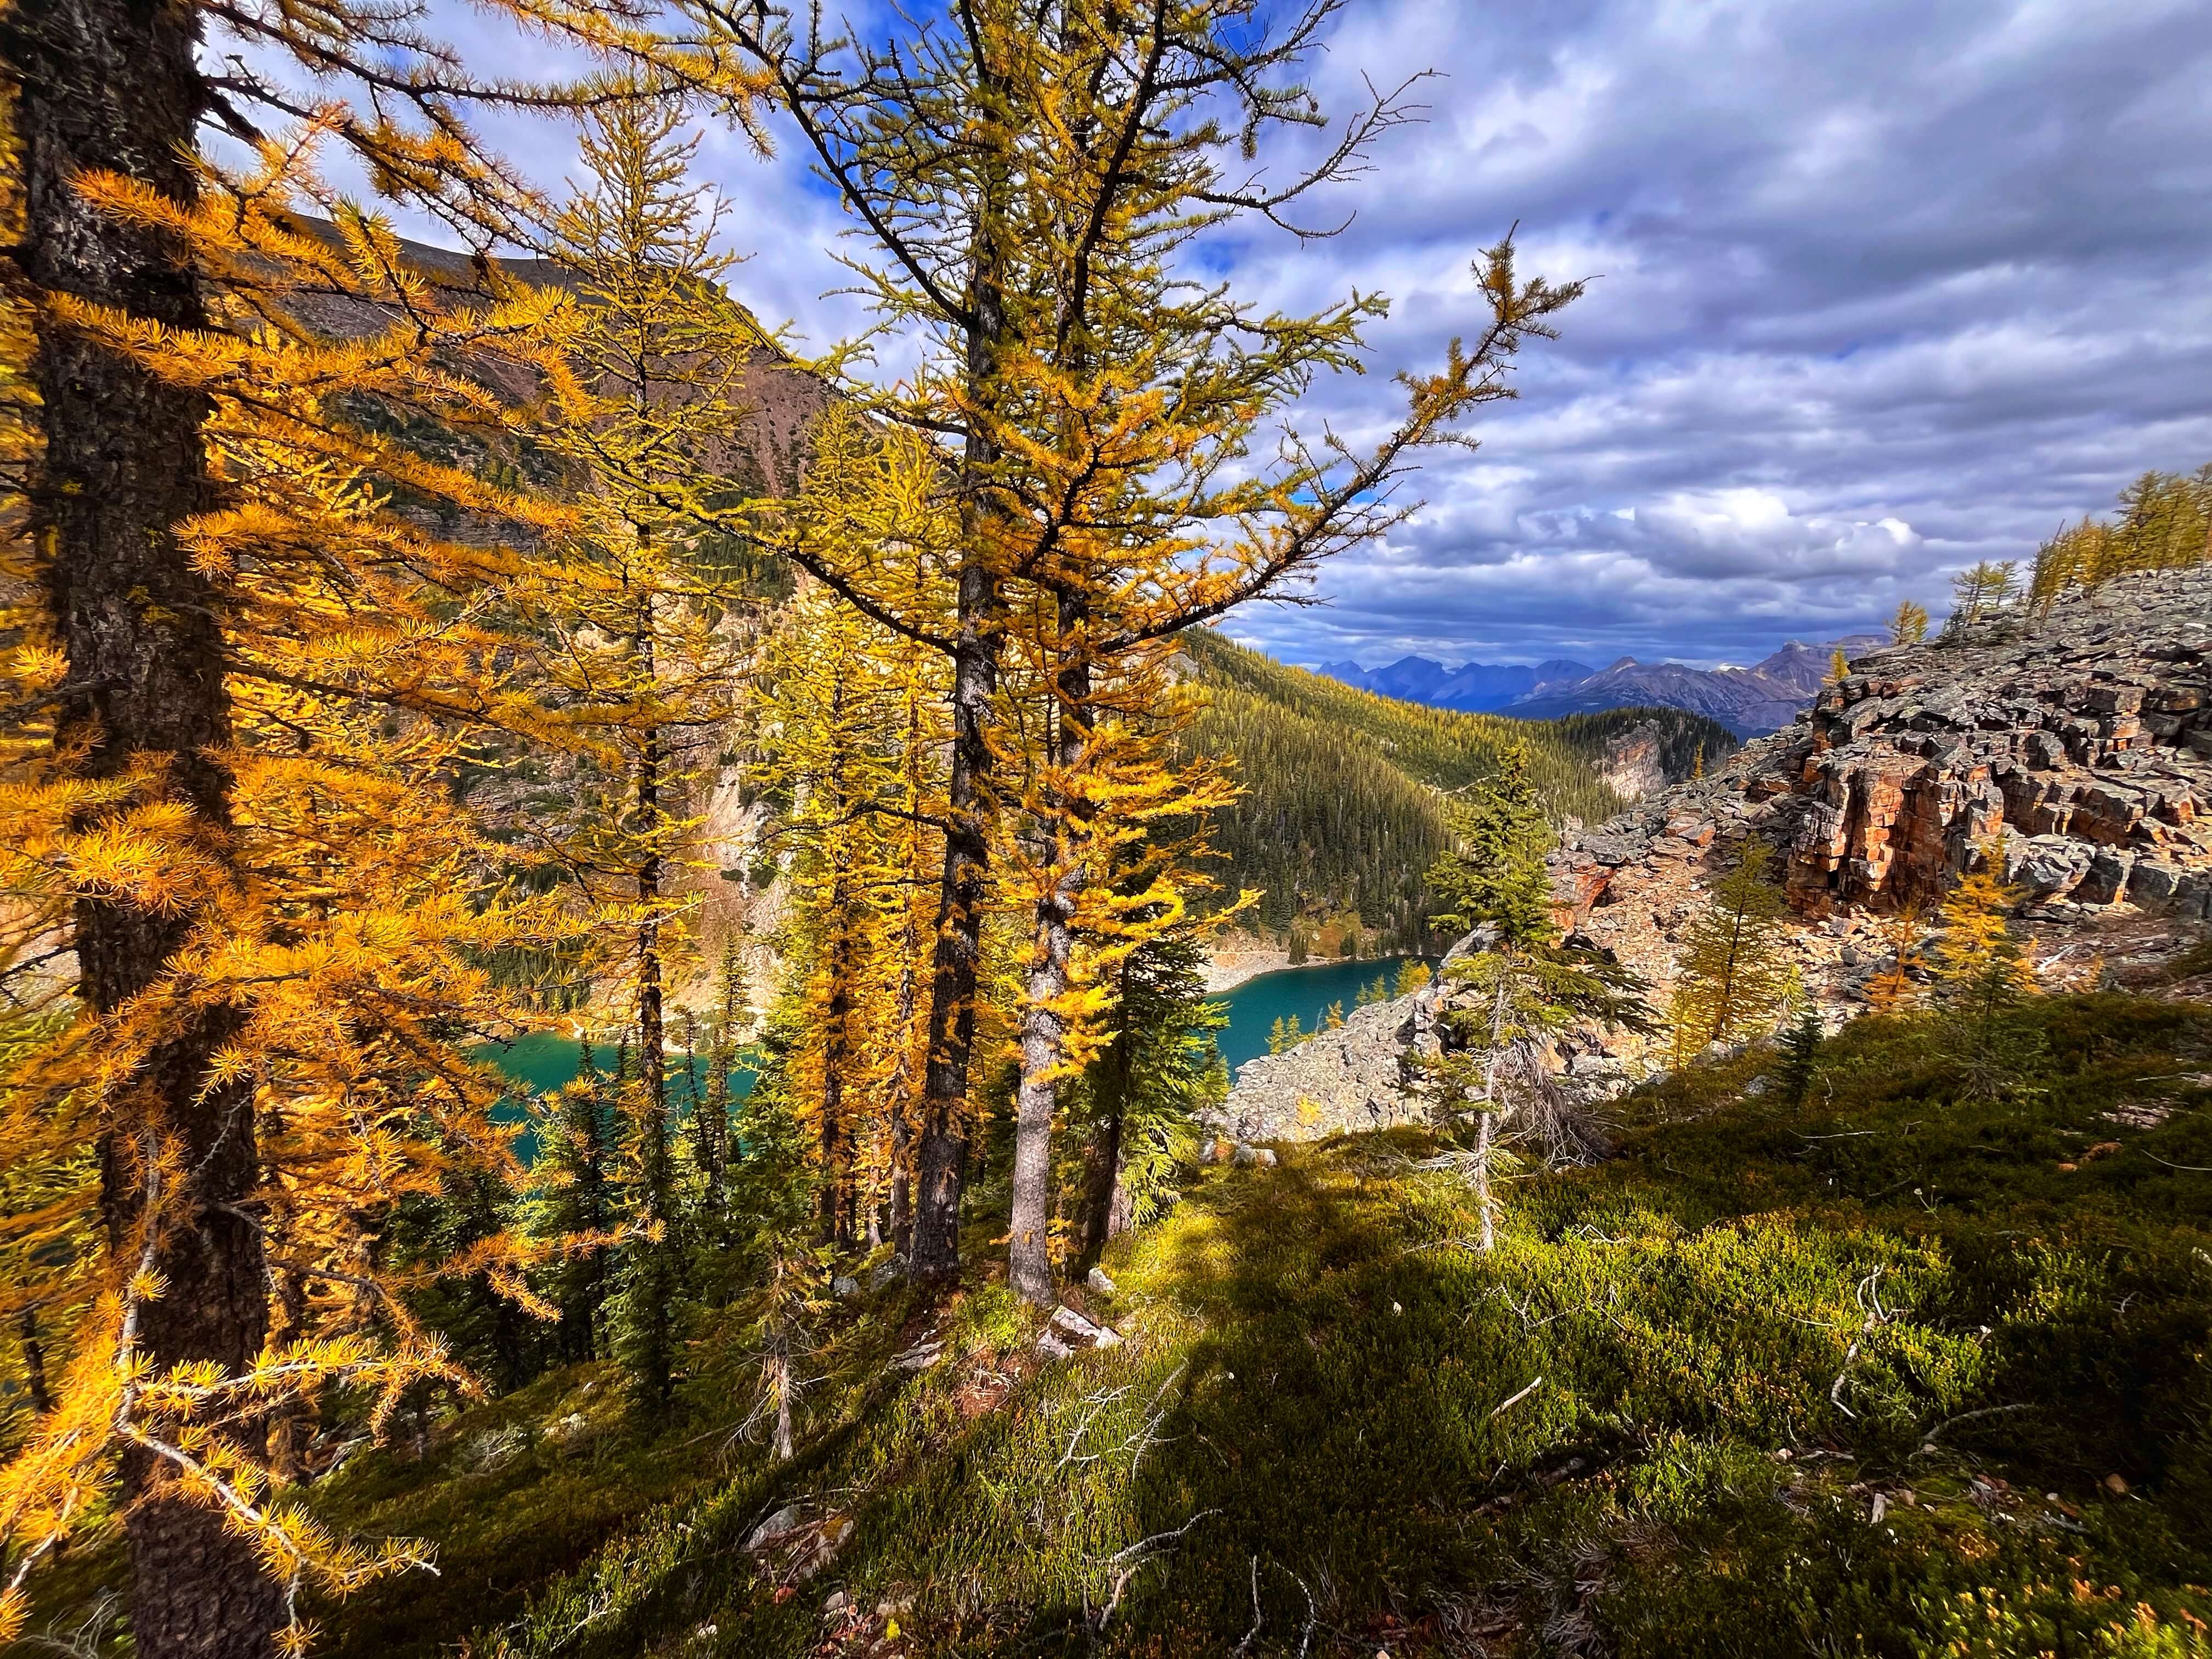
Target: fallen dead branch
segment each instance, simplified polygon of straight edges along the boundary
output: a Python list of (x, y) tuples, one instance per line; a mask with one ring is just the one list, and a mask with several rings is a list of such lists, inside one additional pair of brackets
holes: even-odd
[(1892, 1321), (1896, 1315), (1882, 1307), (1879, 1294), (1879, 1280), (1885, 1268), (1878, 1265), (1857, 1286), (1855, 1294), (1864, 1316), (1859, 1330), (1850, 1344), (1841, 1368), (1833, 1381), (1828, 1394), (1832, 1404), (1846, 1416), (1856, 1420), (1858, 1414), (1842, 1401), (1842, 1392), (1851, 1367), (1860, 1354), (1865, 1339), (1876, 1329)]

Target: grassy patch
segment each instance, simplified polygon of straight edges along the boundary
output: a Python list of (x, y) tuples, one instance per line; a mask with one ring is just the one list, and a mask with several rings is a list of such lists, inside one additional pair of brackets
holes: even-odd
[[(780, 1471), (732, 1431), (746, 1397), (742, 1356), (702, 1345), (684, 1422), (648, 1437), (589, 1404), (612, 1395), (598, 1373), (569, 1371), (456, 1420), (427, 1463), (365, 1457), (326, 1491), (332, 1512), (365, 1532), (416, 1531), (441, 1540), (446, 1577), (389, 1588), (331, 1616), (343, 1653), (449, 1651), (465, 1627), (479, 1655), (1173, 1654), (1246, 1653), (1990, 1654), (2203, 1654), (2212, 1569), (2212, 1015), (2110, 994), (2039, 1004), (2046, 1039), (2030, 1092), (2005, 1105), (1961, 1105), (1921, 1024), (1865, 1020), (1826, 1045), (1811, 1109), (1789, 1116), (1745, 1088), (1770, 1060), (1756, 1054), (1673, 1078), (1626, 1101), (1616, 1159), (1514, 1183), (1499, 1249), (1480, 1255), (1462, 1194), (1410, 1165), (1424, 1146), (1406, 1133), (1288, 1150), (1279, 1170), (1212, 1170), (1170, 1217), (1109, 1253), (1116, 1295), (1091, 1300), (1127, 1342), (1054, 1367), (1036, 1360), (1031, 1318), (988, 1283), (933, 1307), (898, 1288), (842, 1305), (816, 1363), (799, 1460)], [(923, 1339), (943, 1342), (937, 1364), (911, 1375), (889, 1363)], [(794, 1542), (756, 1556), (744, 1544), (778, 1512)], [(826, 1566), (799, 1571), (820, 1538), (839, 1540)]]

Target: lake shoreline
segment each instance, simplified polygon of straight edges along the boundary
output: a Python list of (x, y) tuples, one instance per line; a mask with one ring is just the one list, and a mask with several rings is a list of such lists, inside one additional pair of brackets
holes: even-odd
[(1233, 1077), (1243, 1062), (1270, 1051), (1270, 1044), (1278, 1040), (1278, 1022), (1297, 1021), (1302, 1039), (1322, 1032), (1332, 1008), (1345, 1016), (1380, 995), (1386, 997), (1395, 990), (1397, 975), (1412, 957), (1395, 956), (1372, 958), (1329, 958), (1254, 973), (1217, 997), (1229, 1015), (1229, 1023), (1215, 1038)]
[(1260, 975), (1290, 967), (1287, 951), (1275, 946), (1241, 944), (1208, 951), (1204, 975), (1204, 988), (1208, 995), (1219, 994)]

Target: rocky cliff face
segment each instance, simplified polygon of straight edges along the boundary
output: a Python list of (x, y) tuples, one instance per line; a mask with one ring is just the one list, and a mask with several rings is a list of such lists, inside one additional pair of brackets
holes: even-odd
[[(1796, 920), (1789, 942), (1808, 984), (1834, 1020), (1850, 1017), (1884, 960), (1877, 921), (1903, 906), (1927, 910), (1995, 844), (2008, 879), (2024, 889), (2020, 922), (2033, 934), (2037, 969), (2055, 988), (2154, 975), (2212, 925), (2212, 568), (2128, 578), (1954, 641), (1867, 653), (1794, 726), (1741, 750), (1705, 779), (1673, 786), (1597, 829), (1575, 831), (1550, 862), (1562, 924), (1650, 979), (1661, 1000), (1673, 984), (1683, 930), (1705, 904), (1705, 887), (1753, 835), (1770, 842)], [(1232, 1128), (1292, 1135), (1327, 1133), (1389, 1118), (1409, 1047), (1435, 1024), (1434, 991), (1419, 1011), (1407, 1000), (1364, 1009), (1325, 1051), (1310, 1045), (1243, 1068), (1227, 1109)], [(1636, 1073), (1652, 1061), (1640, 1043), (1588, 1033), (1562, 1046), (1560, 1065), (1594, 1084)]]
[(2063, 983), (2095, 961), (2154, 955), (2202, 927), (2212, 898), (2212, 569), (2131, 578), (1956, 641), (1881, 651), (1856, 659), (1842, 683), (1823, 689), (1808, 719), (1739, 752), (1706, 780), (1674, 787), (1638, 810), (1576, 837), (1552, 860), (1564, 919), (1665, 985), (1680, 929), (1703, 903), (1702, 884), (1754, 833), (1776, 847), (1786, 889), (1803, 926), (1796, 944), (1812, 982), (1847, 1005), (1878, 965), (1869, 945), (1874, 915), (1909, 905), (1928, 910), (1995, 839), (2008, 878), (2027, 890), (2021, 915), (2039, 939), (2039, 961)]
[(1601, 779), (1626, 801), (1637, 801), (1663, 789), (1667, 784), (1663, 762), (1662, 733), (1655, 724), (1643, 724), (1607, 738), (1598, 771)]

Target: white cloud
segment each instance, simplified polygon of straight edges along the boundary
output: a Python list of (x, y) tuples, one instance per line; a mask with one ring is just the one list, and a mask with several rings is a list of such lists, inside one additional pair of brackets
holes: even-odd
[[(2100, 507), (2143, 466), (2191, 467), (2212, 455), (2212, 9), (2188, 0), (1565, 0), (1516, 9), (1446, 0), (1352, 0), (1311, 76), (1327, 106), (1346, 112), (1376, 83), (1433, 66), (1428, 125), (1389, 135), (1368, 179), (1314, 208), (1317, 221), (1358, 210), (1351, 233), (1308, 245), (1254, 225), (1213, 235), (1196, 252), (1264, 304), (1311, 310), (1356, 287), (1395, 296), (1368, 374), (1315, 387), (1306, 418), (1372, 434), (1395, 410), (1389, 371), (1426, 363), (1474, 323), (1468, 261), (1517, 219), (1525, 270), (1601, 277), (1564, 319), (1565, 338), (1532, 346), (1517, 378), (1524, 398), (1484, 419), (1480, 453), (1431, 464), (1420, 517), (1323, 575), (1328, 609), (1249, 612), (1235, 630), (1297, 661), (1422, 650), (1450, 659), (1588, 654), (1748, 659), (1779, 641), (1866, 625), (1906, 596), (1940, 605), (1950, 570), (1982, 556), (2020, 556), (2061, 520)], [(798, 318), (817, 342), (859, 325), (834, 258), (842, 222), (785, 136), (785, 152), (764, 165), (726, 139), (703, 155), (735, 204), (731, 240), (755, 255), (735, 284), (767, 314)], [(568, 150), (540, 132), (524, 149), (557, 177)]]

